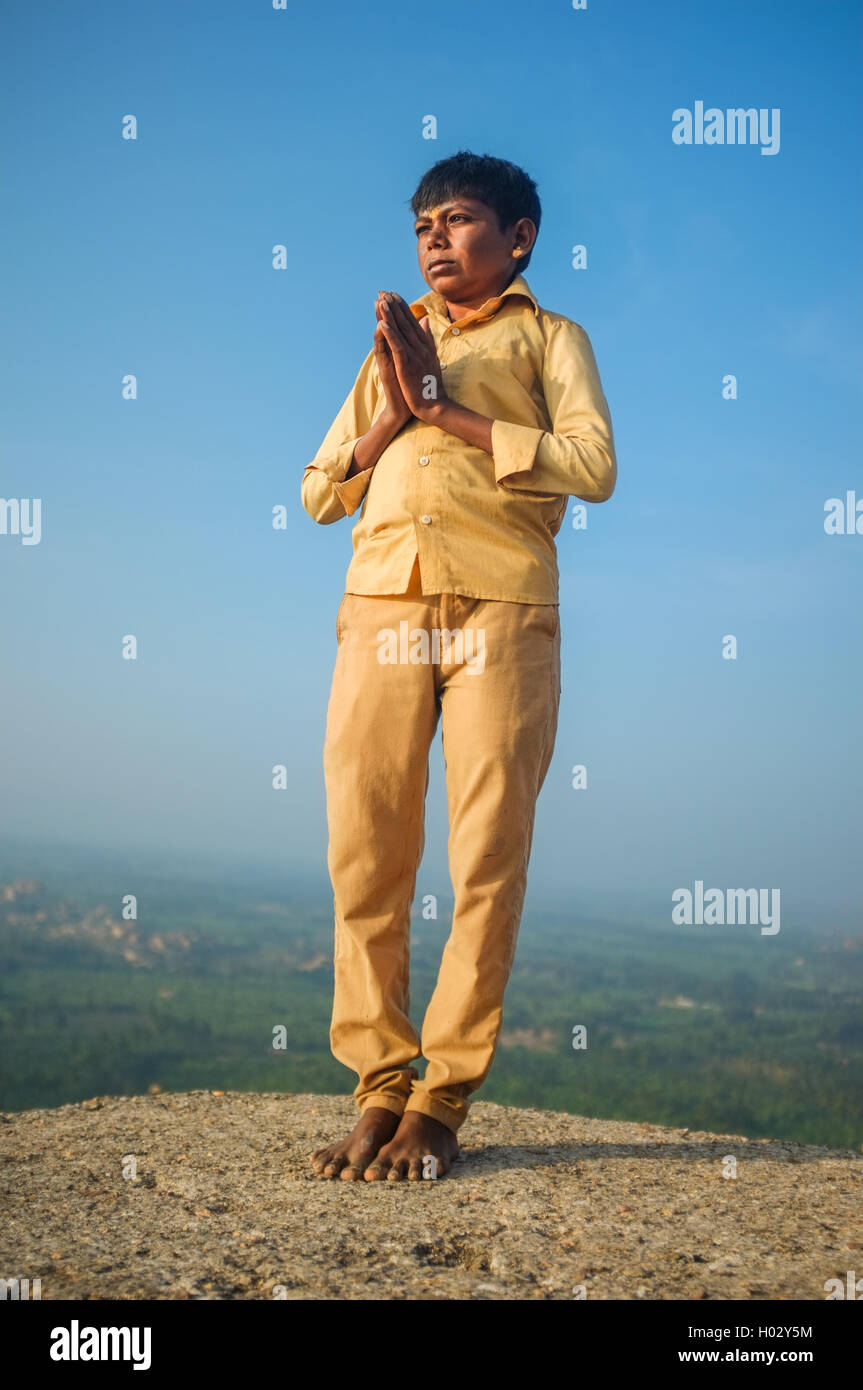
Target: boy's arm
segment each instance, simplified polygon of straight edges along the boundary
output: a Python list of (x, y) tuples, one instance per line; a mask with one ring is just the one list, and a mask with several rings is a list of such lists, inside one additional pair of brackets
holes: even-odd
[[(617, 467), (610, 416), (588, 335), (581, 326), (563, 317), (552, 320), (543, 361), (542, 387), (552, 427), (550, 431), (486, 416), (452, 400), (445, 394), (436, 347), (400, 298), (392, 295), (392, 312), (384, 318), (384, 330), (391, 347), (405, 401), (417, 418), (433, 424), (494, 456), (496, 482), (508, 490), (578, 497), (590, 501), (605, 501), (615, 489)], [(433, 375), (438, 389), (428, 401), (419, 386)]]
[[(316, 522), (329, 524), (352, 514), (359, 508), (369, 484), (374, 464), (400, 426), (388, 414), (375, 363), (374, 347), (363, 363), (353, 386), (326, 435), (314, 458), (304, 471), (301, 488), (303, 507)], [(354, 453), (359, 444), (360, 457), (355, 460)]]
[(610, 414), (588, 335), (578, 323), (562, 318), (555, 321), (550, 329), (544, 362), (542, 387), (552, 426), (551, 432), (496, 419), (491, 428), (491, 449), (497, 482), (509, 490), (571, 495), (586, 501), (600, 502), (610, 498), (617, 480), (617, 465)]

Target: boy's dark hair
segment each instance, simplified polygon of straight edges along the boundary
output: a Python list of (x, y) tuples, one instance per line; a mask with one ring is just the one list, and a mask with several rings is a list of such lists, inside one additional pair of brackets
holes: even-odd
[[(476, 155), (469, 151), (460, 151), (435, 163), (422, 177), (410, 204), (414, 216), (456, 197), (475, 197), (495, 210), (501, 232), (525, 216), (531, 219), (539, 231), (541, 216), (541, 206), (535, 182), (526, 172), (511, 162), (488, 155)], [(523, 272), (529, 263), (532, 251), (514, 260), (514, 275)]]

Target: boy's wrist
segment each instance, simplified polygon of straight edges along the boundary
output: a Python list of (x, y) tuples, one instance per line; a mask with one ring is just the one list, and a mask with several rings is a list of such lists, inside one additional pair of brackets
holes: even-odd
[(447, 397), (430, 401), (423, 407), (422, 413), (417, 415), (424, 423), (437, 424), (443, 427), (443, 421), (451, 415), (453, 408), (458, 409), (457, 404)]
[(381, 418), (385, 420), (388, 426), (392, 428), (394, 432), (398, 430), (412, 418), (412, 412), (408, 409), (400, 412), (387, 406), (382, 414)]

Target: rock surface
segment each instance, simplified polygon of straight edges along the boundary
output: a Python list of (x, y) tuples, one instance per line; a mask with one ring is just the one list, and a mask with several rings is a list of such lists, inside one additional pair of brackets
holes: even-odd
[(308, 1164), (308, 1153), (349, 1130), (357, 1117), (351, 1101), (334, 1096), (198, 1092), (95, 1099), (73, 1106), (0, 1115), (0, 1278), (41, 1278), (41, 1299), (257, 1299), (330, 1300), (789, 1299), (824, 1300), (824, 1281), (862, 1268), (863, 1158), (854, 1152), (476, 1103), (461, 1134), (462, 1155), (449, 1176), (435, 1181), (372, 1184), (317, 1180)]

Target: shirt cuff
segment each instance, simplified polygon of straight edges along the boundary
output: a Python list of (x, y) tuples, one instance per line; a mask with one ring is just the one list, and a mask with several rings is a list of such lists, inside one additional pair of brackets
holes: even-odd
[(325, 473), (332, 482), (337, 483), (344, 481), (353, 457), (353, 452), (358, 439), (351, 439), (342, 444), (330, 453), (324, 456), (316, 456), (308, 466), (316, 468)]
[(356, 512), (361, 504), (369, 483), (373, 469), (366, 469), (350, 478), (345, 478), (351, 464), (357, 439), (352, 439), (339, 446), (329, 455), (315, 459), (307, 466), (321, 472), (330, 480), (335, 494), (344, 508), (345, 515), (349, 516)]
[(352, 515), (360, 506), (367, 490), (372, 473), (374, 468), (368, 468), (348, 479), (341, 482), (334, 481), (333, 488), (343, 505), (347, 516)]
[(529, 472), (533, 467), (538, 447), (545, 431), (536, 427), (521, 425), (497, 419), (492, 423), (491, 440), (496, 482), (500, 482), (512, 475)]

